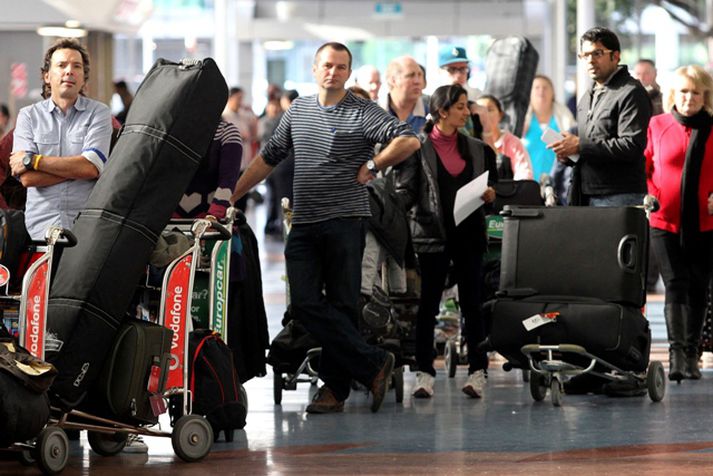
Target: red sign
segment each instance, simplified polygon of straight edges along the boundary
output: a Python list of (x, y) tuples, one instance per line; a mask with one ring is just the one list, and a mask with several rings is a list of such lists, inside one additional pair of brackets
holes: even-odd
[(8, 268), (3, 265), (0, 264), (0, 287), (4, 286), (9, 282), (10, 278), (10, 272)]
[(46, 321), (46, 298), (48, 266), (49, 261), (45, 260), (35, 271), (30, 278), (30, 282), (27, 293), (24, 297), (26, 301), (25, 310), (25, 315), (19, 318), (24, 319), (25, 327), (23, 346), (34, 356), (43, 359), (44, 357), (44, 345)]
[(28, 93), (27, 69), (25, 63), (13, 63), (11, 66), (11, 74), (10, 91), (12, 95), (17, 98), (24, 98)]
[(191, 274), (192, 253), (189, 253), (174, 266), (166, 280), (164, 309), (162, 318), (164, 326), (172, 330), (173, 334), (171, 346), (171, 357), (166, 388), (183, 388), (183, 369), (186, 364), (185, 360), (186, 328), (190, 312), (189, 301), (191, 290), (189, 286)]

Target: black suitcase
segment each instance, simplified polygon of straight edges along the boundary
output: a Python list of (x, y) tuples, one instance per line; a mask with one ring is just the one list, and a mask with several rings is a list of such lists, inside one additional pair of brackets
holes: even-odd
[(150, 401), (151, 393), (160, 394), (164, 389), (170, 361), (170, 349), (173, 332), (165, 327), (136, 319), (127, 319), (120, 328), (96, 386), (91, 390), (85, 409), (109, 418), (132, 424), (154, 424), (158, 422), (158, 416), (154, 415)]
[(533, 180), (522, 180), (500, 179), (495, 185), (496, 197), (493, 206), (493, 213), (498, 213), (503, 210), (506, 205), (517, 205), (544, 206), (539, 183)]
[(648, 224), (644, 211), (633, 207), (598, 208), (594, 207), (513, 207), (505, 207), (504, 216), (500, 289), (501, 293), (523, 295), (522, 289), (531, 291), (523, 294), (558, 295), (588, 297), (642, 307), (646, 298), (645, 285), (648, 251)]
[(213, 137), (227, 98), (227, 86), (215, 63), (210, 58), (203, 61), (187, 60), (178, 64), (160, 59), (148, 73), (138, 89), (126, 122), (102, 174), (72, 230), (78, 241), (77, 246), (64, 250), (51, 286), (48, 308), (48, 334), (54, 335), (53, 347), (48, 349), (47, 358), (60, 372), (51, 390), (51, 395), (57, 405), (70, 408), (76, 406), (96, 380), (160, 233), (165, 227), (200, 163)]
[[(624, 370), (645, 371), (648, 365), (651, 338), (649, 324), (639, 308), (592, 299), (558, 296), (534, 296), (521, 299), (497, 299), (486, 303), (492, 314), (492, 323), (489, 339), (490, 345), (517, 367), (527, 368), (525, 356), (519, 351), (523, 345), (535, 343), (545, 345), (572, 344), (583, 346), (588, 352)], [(528, 330), (524, 322), (535, 315), (550, 313), (546, 323)], [(570, 356), (574, 363), (586, 366), (589, 360)]]
[(517, 136), (521, 137), (524, 124), (525, 116), (529, 105), (532, 83), (537, 70), (539, 55), (529, 40), (523, 37), (514, 36), (494, 41), (487, 53), (486, 62), (486, 82), (485, 91), (499, 99), (508, 118), (511, 132)]

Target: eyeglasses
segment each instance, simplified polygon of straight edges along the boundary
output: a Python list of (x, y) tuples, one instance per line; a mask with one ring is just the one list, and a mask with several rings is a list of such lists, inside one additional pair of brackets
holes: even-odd
[(578, 54), (578, 58), (582, 60), (586, 60), (590, 58), (590, 57), (595, 60), (599, 59), (606, 54), (612, 53), (614, 51), (610, 50), (596, 49), (590, 52), (582, 52)]
[(452, 67), (447, 67), (446, 69), (449, 74), (457, 74), (455, 73), (467, 74), (469, 71), (469, 67), (465, 66), (457, 67), (450, 66)]

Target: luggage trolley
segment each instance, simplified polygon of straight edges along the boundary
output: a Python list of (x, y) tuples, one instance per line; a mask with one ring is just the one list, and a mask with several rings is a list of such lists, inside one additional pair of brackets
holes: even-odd
[[(181, 416), (175, 421), (171, 432), (120, 422), (75, 409), (67, 411), (52, 406), (49, 422), (33, 441), (16, 443), (8, 449), (19, 451), (19, 460), (24, 464), (37, 464), (45, 474), (57, 474), (63, 470), (68, 460), (69, 442), (63, 429), (88, 430), (88, 443), (94, 451), (103, 456), (111, 456), (119, 453), (124, 447), (129, 434), (170, 438), (176, 455), (187, 462), (199, 461), (209, 453), (213, 442), (213, 431), (204, 416), (191, 414), (190, 389), (188, 383), (188, 335), (191, 329), (189, 324), (193, 283), (201, 252), (201, 239), (217, 239), (221, 242), (215, 246), (211, 255), (211, 307), (210, 316), (212, 328), (226, 332), (228, 274), (230, 263), (230, 233), (226, 227), (212, 220), (198, 219), (192, 223), (190, 230), (194, 238), (193, 245), (168, 266), (161, 291), (160, 324), (173, 331), (170, 362), (164, 391), (156, 382), (162, 381), (160, 367), (152, 368), (148, 383), (152, 410), (156, 417), (167, 412), (166, 400), (176, 395), (182, 395)], [(52, 343), (46, 340), (47, 302), (49, 293), (52, 259), (55, 246), (74, 246), (76, 239), (69, 231), (55, 227), (48, 229), (46, 251), (28, 270), (23, 280), (22, 295), (16, 297), (20, 302), (20, 343), (38, 358), (44, 359), (45, 348)], [(232, 209), (228, 214), (227, 225), (231, 227), (237, 213)]]

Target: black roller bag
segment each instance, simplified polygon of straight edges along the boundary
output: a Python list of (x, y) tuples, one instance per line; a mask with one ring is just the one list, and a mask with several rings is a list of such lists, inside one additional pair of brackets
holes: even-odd
[(36, 437), (50, 418), (50, 407), (47, 390), (57, 373), (54, 367), (34, 357), (25, 349), (17, 345), (5, 328), (0, 324), (0, 448), (6, 447), (15, 442), (25, 441)]
[[(189, 387), (192, 397), (192, 413), (203, 415), (210, 424), (214, 435), (214, 441), (218, 441), (219, 433), (223, 431), (227, 442), (233, 441), (233, 430), (245, 428), (248, 407), (247, 395), (240, 381), (234, 365), (232, 352), (216, 332), (204, 328), (190, 332), (189, 341)], [(181, 406), (182, 396), (171, 397), (171, 417), (174, 422), (182, 415)]]
[[(521, 299), (497, 299), (487, 304), (491, 309), (493, 319), (489, 339), (490, 345), (516, 367), (527, 368), (527, 360), (520, 350), (523, 345), (530, 344), (552, 345), (573, 344), (582, 346), (590, 353), (624, 370), (645, 371), (648, 364), (651, 336), (648, 322), (639, 308), (588, 298), (539, 295)], [(546, 323), (529, 330), (524, 321), (538, 314), (546, 315)], [(580, 365), (587, 366), (590, 360), (568, 355), (566, 360)]]
[(510, 205), (544, 206), (544, 202), (542, 198), (539, 183), (533, 180), (522, 180), (500, 179), (494, 186), (496, 193), (496, 197), (493, 206), (493, 213), (496, 214), (503, 210), (505, 206)]
[(48, 346), (47, 359), (57, 367), (59, 374), (52, 387), (50, 395), (57, 405), (67, 409), (76, 406), (96, 381), (159, 235), (166, 225), (199, 165), (211, 142), (227, 98), (227, 85), (212, 59), (201, 61), (187, 60), (179, 64), (160, 59), (151, 69), (138, 89), (126, 122), (104, 170), (72, 230), (78, 241), (77, 246), (64, 250), (51, 286), (48, 307), (48, 333), (52, 347)]
[(506, 295), (524, 294), (518, 290), (529, 289), (531, 294), (587, 297), (639, 307), (644, 306), (646, 297), (645, 286), (648, 249), (648, 224), (644, 211), (633, 207), (598, 208), (594, 207), (526, 207), (513, 206), (505, 208), (503, 234), (500, 291)]
[(154, 414), (151, 404), (151, 396), (161, 394), (164, 390), (170, 358), (170, 349), (173, 332), (165, 327), (136, 319), (128, 319), (120, 327), (99, 379), (86, 400), (81, 406), (86, 411), (130, 424), (154, 424), (158, 422), (158, 416)]
[(523, 37), (513, 36), (494, 41), (487, 53), (486, 62), (486, 75), (487, 79), (485, 89), (488, 94), (492, 94), (500, 100), (510, 123), (510, 129), (516, 136), (521, 137), (526, 113), (530, 100), (530, 94), (539, 59), (539, 55), (529, 40)]

